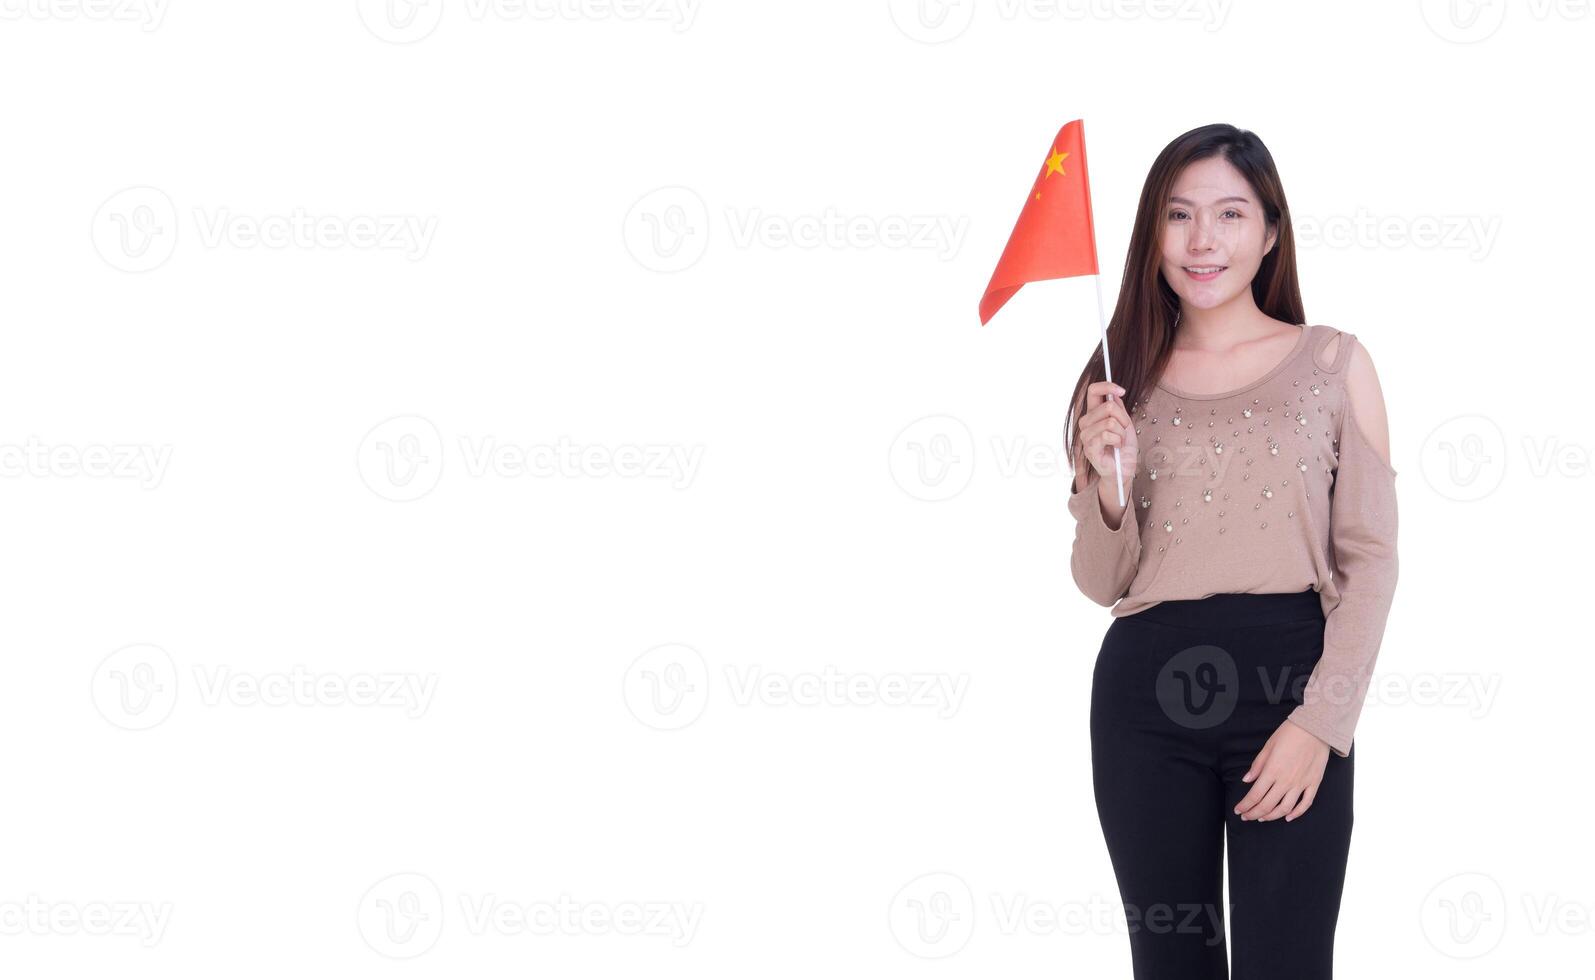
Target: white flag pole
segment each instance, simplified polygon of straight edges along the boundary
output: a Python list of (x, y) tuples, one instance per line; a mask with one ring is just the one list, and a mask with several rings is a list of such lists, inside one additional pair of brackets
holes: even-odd
[[(1112, 381), (1107, 334), (1109, 320), (1103, 297), (1100, 273), (1094, 275), (1101, 328), (1101, 346), (1103, 355), (1105, 378), (1108, 382)], [(1118, 505), (1122, 509), (1126, 503), (1120, 446), (1114, 445), (1114, 452)], [(1108, 398), (1113, 399), (1113, 395), (1109, 393)]]

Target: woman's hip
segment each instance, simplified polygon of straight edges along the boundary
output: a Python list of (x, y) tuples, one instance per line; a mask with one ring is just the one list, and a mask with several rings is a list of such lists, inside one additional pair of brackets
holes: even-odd
[(1102, 641), (1093, 673), (1092, 731), (1105, 733), (1116, 727), (1184, 734), (1242, 726), (1276, 724), (1302, 700), (1302, 689), (1323, 651), (1324, 619), (1318, 593), (1310, 588), (1302, 593), (1222, 593), (1198, 599), (1165, 601), (1130, 616), (1114, 619)]

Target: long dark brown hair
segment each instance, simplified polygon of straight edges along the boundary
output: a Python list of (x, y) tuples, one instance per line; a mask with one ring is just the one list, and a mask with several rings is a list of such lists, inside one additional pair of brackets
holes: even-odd
[[(1180, 306), (1179, 297), (1161, 274), (1161, 249), (1165, 220), (1174, 183), (1186, 165), (1220, 154), (1247, 179), (1262, 204), (1268, 228), (1279, 233), (1274, 246), (1264, 257), (1252, 283), (1254, 301), (1263, 314), (1294, 324), (1306, 323), (1298, 282), (1292, 227), (1284, 191), (1270, 152), (1255, 134), (1228, 124), (1211, 124), (1186, 132), (1168, 144), (1153, 162), (1142, 190), (1127, 255), (1121, 288), (1106, 334), (1115, 382), (1127, 391), (1122, 399), (1128, 411), (1156, 383), (1170, 358)], [(1077, 444), (1078, 415), (1087, 385), (1105, 379), (1102, 351), (1099, 342), (1074, 388), (1065, 436), (1066, 452), (1073, 466), (1090, 465), (1076, 455), (1084, 449)]]

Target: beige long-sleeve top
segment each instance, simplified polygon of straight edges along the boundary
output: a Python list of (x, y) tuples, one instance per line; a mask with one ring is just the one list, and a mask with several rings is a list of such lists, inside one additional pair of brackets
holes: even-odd
[[(1131, 407), (1142, 462), (1132, 484), (1130, 506), (1117, 530), (1107, 527), (1098, 500), (1099, 475), (1092, 469), (1085, 489), (1071, 492), (1068, 508), (1077, 521), (1071, 561), (1074, 579), (1084, 594), (1122, 618), (1165, 600), (1200, 598), (1224, 592), (1258, 593), (1319, 591), (1326, 620), (1323, 652), (1290, 719), (1323, 740), (1340, 756), (1348, 756), (1380, 646), (1398, 575), (1395, 471), (1368, 442), (1356, 422), (1344, 380), (1356, 336), (1321, 325), (1306, 325), (1293, 352), (1263, 378), (1236, 390), (1202, 397), (1159, 384)], [(1330, 363), (1323, 362), (1323, 350), (1337, 334), (1342, 338)]]

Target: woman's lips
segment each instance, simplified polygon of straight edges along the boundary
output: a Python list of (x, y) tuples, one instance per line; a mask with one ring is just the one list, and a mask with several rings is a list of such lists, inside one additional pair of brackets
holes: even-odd
[[(1204, 282), (1214, 280), (1226, 270), (1228, 266), (1193, 266), (1189, 267), (1183, 267), (1188, 277), (1196, 281)], [(1195, 270), (1208, 270), (1200, 272)]]

